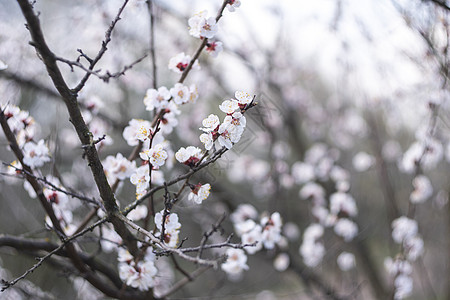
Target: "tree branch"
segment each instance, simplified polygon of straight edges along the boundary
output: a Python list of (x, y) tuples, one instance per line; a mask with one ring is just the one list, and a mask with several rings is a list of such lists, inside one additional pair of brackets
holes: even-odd
[(109, 185), (92, 138), (92, 134), (86, 124), (79, 108), (76, 93), (70, 90), (65, 81), (57, 65), (57, 61), (56, 57), (46, 44), (40, 25), (39, 19), (34, 13), (32, 5), (26, 0), (17, 0), (21, 8), (23, 14), (27, 22), (27, 27), (32, 38), (32, 44), (40, 55), (46, 67), (48, 73), (53, 83), (67, 106), (71, 121), (84, 148), (87, 160), (105, 208), (112, 224), (117, 232), (122, 238), (128, 249), (133, 255), (137, 255), (138, 251), (136, 240), (121, 221), (115, 216), (118, 211), (118, 207), (113, 193)]

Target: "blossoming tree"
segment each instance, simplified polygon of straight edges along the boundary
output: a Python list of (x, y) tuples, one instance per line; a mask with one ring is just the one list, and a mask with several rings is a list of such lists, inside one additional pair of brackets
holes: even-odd
[[(15, 7), (4, 9), (17, 12), (11, 24), (27, 24), (19, 34), (2, 21), (6, 50), (0, 51), (0, 79), (6, 83), (1, 101), (0, 121), (3, 131), (2, 202), (11, 214), (1, 223), (9, 225), (0, 236), (0, 249), (7, 249), (0, 265), (3, 295), (12, 299), (38, 298), (121, 299), (162, 299), (179, 296), (234, 295), (240, 288), (258, 298), (278, 299), (286, 296), (280, 290), (296, 293), (295, 298), (366, 299), (402, 299), (411, 296), (430, 298), (449, 296), (445, 279), (450, 270), (438, 260), (449, 261), (447, 240), (435, 245), (450, 229), (443, 221), (448, 215), (448, 182), (450, 154), (447, 89), (448, 63), (448, 7), (444, 2), (416, 3), (418, 8), (428, 8), (426, 27), (413, 8), (396, 2), (395, 11), (408, 21), (405, 26), (421, 42), (430, 65), (416, 61), (418, 67), (429, 70), (440, 86), (426, 82), (436, 95), (425, 104), (426, 125), (418, 122), (414, 139), (405, 125), (397, 123), (390, 101), (366, 99), (362, 107), (344, 99), (351, 95), (333, 91), (319, 78), (313, 83), (305, 70), (291, 60), (290, 48), (279, 43), (262, 53), (241, 42), (233, 47), (233, 26), (223, 26), (224, 18), (233, 21), (245, 9), (246, 1), (228, 0), (214, 2), (216, 13), (191, 11), (186, 19), (164, 2), (120, 0), (102, 3), (68, 4), (74, 12), (60, 21), (64, 29), (46, 24), (54, 8), (49, 3), (18, 0)], [(225, 77), (227, 65), (238, 66), (251, 73), (251, 82), (234, 87)], [(11, 253), (38, 258), (25, 264), (5, 258)], [(337, 5), (335, 27), (341, 17), (341, 4)], [(49, 275), (64, 288), (45, 281)], [(99, 34), (84, 27), (103, 28)], [(254, 47), (263, 49), (255, 38)], [(22, 62), (28, 67), (19, 72)]]

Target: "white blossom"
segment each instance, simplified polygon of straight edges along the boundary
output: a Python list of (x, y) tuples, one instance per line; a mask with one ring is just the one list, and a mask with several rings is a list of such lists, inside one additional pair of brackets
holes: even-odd
[(330, 177), (333, 181), (338, 182), (349, 181), (350, 179), (350, 174), (348, 171), (341, 167), (336, 165), (334, 165), (330, 171)]
[(164, 148), (163, 144), (158, 144), (153, 147), (147, 150), (142, 151), (140, 154), (141, 159), (146, 160), (148, 160), (152, 166), (158, 168), (164, 165), (165, 162), (168, 157), (168, 155)]
[(164, 241), (165, 245), (166, 245), (169, 247), (175, 248), (177, 246), (179, 239), (179, 231), (177, 230), (178, 231), (173, 231), (165, 232)]
[(375, 162), (375, 161), (374, 157), (370, 155), (365, 152), (359, 152), (354, 156), (352, 161), (353, 163), (353, 167), (354, 167), (356, 171), (361, 172), (368, 170)]
[(313, 198), (314, 200), (319, 199), (319, 201), (324, 199), (325, 197), (325, 192), (324, 188), (320, 185), (316, 183), (312, 182), (309, 182), (302, 187), (299, 192), (299, 196), (303, 199)]
[(227, 114), (233, 114), (238, 108), (239, 110), (239, 105), (237, 101), (232, 99), (233, 100), (226, 100), (220, 105), (219, 106), (220, 110), (226, 113)]
[(395, 278), (394, 282), (395, 290), (394, 299), (403, 299), (409, 296), (412, 292), (413, 286), (413, 282), (411, 277), (407, 275), (401, 274)]
[(444, 150), (441, 142), (435, 139), (430, 138), (423, 142), (417, 142), (413, 143), (410, 147), (404, 154), (402, 159), (400, 163), (400, 167), (404, 172), (408, 173), (412, 173), (416, 168), (416, 163), (420, 161), (421, 165), (426, 169), (431, 169), (435, 167), (442, 159), (444, 154)]
[(201, 31), (200, 33), (201, 26), (201, 22), (205, 19), (207, 15), (207, 11), (205, 9), (204, 11), (200, 11), (200, 12), (195, 14), (188, 20), (189, 30), (189, 34), (197, 38), (200, 38), (201, 36)]
[(324, 232), (324, 229), (322, 225), (316, 223), (312, 223), (314, 224), (311, 224), (305, 229), (304, 234), (304, 240), (310, 240), (315, 241), (323, 236)]
[(241, 5), (241, 1), (239, 0), (229, 0), (227, 4), (227, 7), (230, 12), (234, 12), (236, 8), (240, 6)]
[(204, 133), (200, 135), (200, 141), (203, 143), (206, 150), (210, 150), (212, 147), (214, 142), (213, 137), (211, 133)]
[(193, 84), (189, 86), (189, 102), (191, 103), (195, 103), (199, 96), (197, 86), (194, 84)]
[(391, 257), (387, 257), (384, 261), (384, 266), (386, 270), (391, 276), (395, 276), (400, 273), (407, 274), (407, 275), (411, 274), (412, 270), (412, 266), (411, 265), (408, 261), (397, 258), (394, 261)]
[(219, 53), (223, 51), (223, 47), (222, 42), (218, 41), (214, 41), (212, 42), (208, 42), (206, 48), (207, 53), (212, 57), (217, 57)]
[(159, 90), (153, 89), (148, 89), (145, 96), (143, 101), (145, 106), (146, 106), (146, 110), (151, 111), (156, 108), (163, 108), (167, 107), (169, 102), (168, 102), (171, 96), (171, 94), (168, 89), (164, 86), (162, 86), (157, 89)]
[(235, 93), (235, 97), (238, 102), (238, 103), (241, 107), (242, 108), (246, 106), (248, 104), (253, 100), (253, 95), (252, 97), (249, 93), (241, 91), (236, 91)]
[(131, 162), (120, 153), (115, 156), (109, 156), (102, 162), (104, 171), (107, 176), (109, 183), (112, 184), (117, 180), (123, 180), (131, 176), (134, 172), (136, 168), (136, 163), (133, 161)]
[(121, 238), (116, 232), (116, 231), (110, 228), (105, 226), (106, 227), (101, 227), (101, 234), (102, 238), (100, 241), (101, 246), (103, 251), (107, 252), (108, 253), (112, 252), (113, 250), (117, 250), (118, 246), (118, 245), (122, 243), (122, 239)]
[(235, 130), (244, 130), (242, 129), (246, 127), (246, 119), (244, 115), (241, 112), (237, 111), (232, 114), (225, 117), (223, 123), (229, 123), (235, 126), (239, 128)]
[(415, 190), (411, 193), (410, 198), (411, 203), (417, 204), (418, 203), (422, 203), (432, 196), (433, 192), (433, 188), (430, 181), (426, 176), (422, 175), (418, 175), (418, 176), (414, 178), (412, 183)]
[[(241, 239), (242, 244), (251, 244), (255, 243), (255, 245), (253, 246), (245, 247), (246, 252), (249, 254), (253, 254), (257, 252), (262, 249), (263, 244), (262, 242), (263, 238), (262, 233), (262, 227), (259, 225), (255, 224), (251, 230), (246, 232), (242, 234)], [(254, 221), (248, 220), (249, 221), (253, 222)]]
[(176, 158), (178, 162), (185, 164), (189, 166), (194, 166), (197, 162), (201, 161), (200, 160), (202, 152), (200, 148), (192, 146), (185, 147), (187, 148), (181, 147), (175, 154), (175, 158)]
[(356, 236), (358, 232), (358, 228), (356, 224), (352, 221), (346, 218), (342, 218), (338, 220), (334, 226), (334, 230), (337, 235), (343, 237), (346, 242), (350, 241)]
[(337, 263), (339, 267), (342, 271), (347, 271), (355, 267), (356, 263), (355, 260), (355, 256), (351, 253), (346, 252), (342, 252), (338, 257), (337, 259)]
[(382, 151), (382, 155), (385, 160), (389, 162), (393, 162), (397, 160), (402, 154), (401, 146), (400, 145), (397, 141), (393, 140), (388, 140), (383, 146)]
[(184, 85), (180, 83), (176, 83), (173, 88), (170, 89), (170, 94), (172, 95), (173, 99), (174, 102), (179, 105), (189, 102), (191, 96), (189, 87), (185, 86)]
[(304, 161), (312, 165), (316, 165), (319, 161), (327, 155), (327, 151), (328, 149), (327, 145), (326, 145), (322, 143), (316, 143), (306, 151)]
[[(179, 219), (177, 214), (175, 213), (168, 213), (165, 219), (165, 232), (170, 232), (179, 230), (181, 228), (181, 224), (179, 223)], [(161, 231), (162, 229), (163, 218), (164, 214), (164, 209), (160, 212), (156, 213), (155, 218), (155, 224), (157, 228)]]
[(306, 266), (311, 267), (315, 267), (322, 261), (323, 257), (325, 254), (325, 248), (323, 244), (319, 242), (312, 242), (308, 240), (304, 240), (300, 248), (300, 253)]
[(309, 182), (315, 179), (315, 173), (314, 166), (303, 162), (295, 162), (292, 166), (292, 176), (294, 177), (295, 181), (297, 184), (301, 184)]
[(392, 236), (394, 241), (399, 244), (403, 242), (406, 239), (412, 237), (416, 235), (418, 231), (418, 225), (416, 221), (408, 218), (404, 216), (403, 216), (399, 218), (398, 218), (392, 222), (392, 229), (393, 227)]
[(136, 191), (137, 193), (141, 193), (145, 191), (149, 186), (150, 178), (149, 170), (149, 166), (148, 164), (140, 167), (136, 169), (134, 173), (130, 177), (130, 181), (132, 184), (136, 186)]
[(422, 238), (418, 236), (413, 236), (415, 237), (410, 237), (405, 239), (403, 243), (404, 250), (408, 259), (411, 261), (414, 261), (423, 254), (424, 250), (424, 242)]
[(237, 223), (234, 224), (234, 229), (236, 233), (238, 236), (242, 236), (244, 234), (249, 232), (254, 229), (257, 225), (257, 224), (254, 220), (250, 219), (248, 219), (241, 222)]
[(128, 218), (133, 221), (137, 221), (143, 219), (147, 216), (148, 212), (147, 206), (145, 205), (139, 205), (134, 209), (128, 213), (127, 218)]
[(218, 132), (219, 134), (218, 141), (221, 146), (225, 146), (227, 149), (231, 149), (234, 143), (237, 143), (240, 139), (244, 130), (242, 126), (236, 126), (231, 123), (225, 122), (219, 126)]
[(242, 271), (250, 269), (246, 263), (247, 261), (247, 257), (245, 253), (242, 249), (235, 249), (231, 248), (226, 250), (227, 259), (221, 266), (222, 270), (231, 275), (237, 275), (241, 273)]
[(283, 235), (291, 241), (295, 241), (299, 239), (300, 235), (300, 230), (296, 224), (292, 222), (287, 222), (283, 227)]
[(124, 248), (118, 248), (118, 256), (117, 260), (120, 262), (122, 262), (131, 263), (134, 259), (134, 258), (128, 250)]
[(145, 120), (139, 119), (134, 119), (130, 120), (129, 125), (125, 128), (123, 132), (123, 136), (129, 146), (134, 146), (138, 145), (139, 141), (143, 142), (147, 140), (151, 137), (152, 133), (151, 126), (150, 122)]
[(290, 261), (289, 255), (286, 253), (280, 253), (274, 260), (273, 264), (275, 269), (280, 272), (282, 272), (286, 270), (289, 267)]
[(199, 129), (207, 133), (209, 133), (213, 131), (220, 125), (220, 121), (218, 116), (213, 114), (211, 114), (206, 118), (202, 121), (202, 123), (203, 127)]
[(233, 223), (238, 224), (236, 223), (241, 223), (249, 219), (253, 219), (254, 220), (258, 217), (258, 213), (256, 209), (252, 205), (248, 204), (239, 204), (235, 211), (231, 214), (230, 218)]
[(353, 217), (357, 215), (358, 212), (357, 207), (355, 201), (352, 196), (346, 193), (339, 192), (332, 194), (330, 197), (330, 211), (331, 213), (336, 215), (342, 212), (348, 215)]
[(146, 291), (153, 287), (155, 283), (155, 277), (158, 271), (155, 266), (153, 261), (139, 261), (136, 267), (128, 264), (124, 263), (119, 264), (119, 275), (122, 281), (124, 281), (127, 285), (132, 287), (137, 288), (141, 291)]
[(45, 144), (44, 140), (41, 139), (37, 144), (33, 142), (28, 142), (24, 145), (23, 150), (24, 157), (23, 162), (31, 168), (34, 169), (34, 168), (43, 166), (45, 163), (50, 161), (49, 150)]
[(282, 223), (280, 214), (278, 212), (274, 212), (270, 217), (263, 217), (260, 222), (263, 227), (262, 236), (263, 241), (265, 249), (273, 249), (275, 245), (281, 238), (281, 231)]
[[(172, 129), (178, 125), (178, 121), (176, 117), (177, 113), (172, 109), (170, 109), (166, 108), (165, 113), (161, 116), (160, 121), (161, 119), (160, 126), (161, 132), (164, 136), (165, 135), (169, 134), (174, 130)], [(170, 104), (174, 103), (169, 101), (169, 106), (171, 106)], [(158, 134), (155, 135), (158, 136)]]
[(199, 28), (200, 36), (209, 39), (214, 37), (218, 30), (218, 26), (214, 17), (209, 17), (209, 18), (200, 20), (199, 24)]
[[(180, 74), (184, 72), (184, 71), (188, 66), (191, 60), (191, 57), (183, 52), (182, 52), (171, 58), (168, 65), (169, 69), (175, 72)], [(200, 67), (198, 64), (198, 60), (196, 60), (192, 67), (192, 69), (200, 69)]]
[(205, 200), (207, 199), (210, 193), (211, 186), (209, 185), (211, 184), (203, 184), (205, 185), (197, 184), (192, 190), (191, 188), (191, 192), (188, 196), (188, 199), (191, 201), (195, 202), (196, 204), (200, 204)]

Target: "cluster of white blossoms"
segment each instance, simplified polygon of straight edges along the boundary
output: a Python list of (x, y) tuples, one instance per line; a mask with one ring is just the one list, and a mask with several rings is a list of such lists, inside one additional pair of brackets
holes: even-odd
[(123, 137), (126, 141), (129, 146), (135, 146), (139, 144), (139, 142), (146, 142), (151, 137), (152, 133), (151, 123), (148, 121), (140, 119), (133, 119), (129, 121), (129, 125), (124, 129), (123, 133)]
[(179, 234), (181, 226), (181, 223), (179, 223), (179, 219), (177, 214), (175, 213), (166, 212), (166, 215), (164, 219), (165, 211), (164, 209), (156, 214), (154, 219), (156, 227), (160, 231), (155, 234), (155, 236), (160, 237), (163, 231), (163, 222), (164, 224), (164, 235), (163, 240), (165, 245), (173, 248), (177, 246), (179, 238)]
[[(306, 200), (310, 200), (312, 204), (311, 212), (316, 221), (305, 230), (302, 244), (299, 250), (306, 265), (310, 267), (315, 267), (321, 262), (325, 252), (325, 248), (323, 244), (320, 240), (323, 235), (325, 228), (333, 228), (334, 233), (346, 242), (353, 240), (358, 233), (358, 227), (351, 218), (357, 217), (358, 211), (354, 198), (348, 193), (350, 176), (349, 172), (341, 167), (335, 164), (336, 161), (339, 156), (339, 152), (334, 149), (329, 149), (323, 144), (316, 144), (305, 153), (305, 158), (304, 162), (296, 162), (292, 168), (292, 175), (296, 183), (302, 184), (299, 194), (300, 198)], [(320, 183), (330, 180), (335, 183), (336, 192), (332, 193), (327, 200), (325, 190)], [(357, 167), (361, 171), (366, 169), (372, 164), (367, 162)]]
[(403, 245), (403, 249), (404, 253), (409, 260), (414, 261), (423, 254), (423, 246), (424, 244), (422, 239), (418, 233), (418, 225), (416, 221), (403, 216), (392, 222), (392, 237), (395, 242)]
[(394, 277), (394, 299), (403, 299), (411, 295), (413, 288), (413, 280), (411, 276), (412, 271), (412, 267), (410, 263), (406, 260), (400, 258), (396, 258), (395, 260), (389, 257), (385, 259), (384, 264), (385, 268), (390, 276)]
[(248, 268), (246, 264), (247, 259), (245, 254), (254, 254), (264, 248), (269, 249), (274, 249), (276, 245), (280, 246), (285, 246), (287, 242), (285, 238), (281, 235), (282, 225), (281, 217), (279, 213), (275, 212), (269, 216), (267, 214), (260, 217), (256, 209), (251, 204), (240, 204), (231, 215), (231, 220), (233, 223), (234, 229), (238, 236), (241, 237), (241, 243), (245, 245), (250, 245), (239, 251), (227, 250), (228, 260), (222, 265), (222, 269), (230, 275), (234, 276), (240, 274), (243, 270), (247, 270)]
[(395, 242), (402, 245), (403, 255), (399, 255), (395, 260), (389, 257), (385, 259), (385, 267), (389, 274), (394, 277), (395, 295), (395, 299), (402, 299), (407, 297), (411, 294), (413, 287), (413, 280), (411, 276), (412, 270), (410, 262), (414, 261), (423, 254), (424, 248), (424, 241), (418, 233), (418, 225), (416, 221), (407, 217), (402, 216), (392, 222), (392, 237)]
[[(193, 36), (197, 38), (204, 39), (208, 39), (206, 46), (206, 51), (213, 57), (217, 57), (219, 53), (223, 51), (223, 47), (222, 42), (210, 39), (215, 37), (218, 31), (218, 26), (215, 17), (208, 17), (208, 12), (205, 10), (193, 15), (188, 21), (189, 29), (189, 33)], [(183, 72), (187, 66), (189, 62), (190, 58), (189, 59), (179, 60), (184, 57), (180, 55), (169, 64), (169, 68), (176, 72)], [(232, 12), (235, 11), (235, 8), (239, 7), (241, 3), (239, 0), (229, 0), (227, 4), (228, 10)]]
[(325, 253), (325, 249), (324, 245), (320, 240), (324, 233), (324, 228), (322, 225), (315, 223), (311, 224), (305, 229), (303, 237), (303, 241), (300, 247), (300, 253), (306, 266), (310, 267), (314, 267), (318, 265), (322, 260)]
[[(76, 228), (72, 223), (73, 219), (73, 215), (72, 211), (78, 206), (78, 202), (70, 202), (68, 197), (66, 193), (53, 189), (48, 183), (47, 186), (43, 187), (43, 193), (47, 201), (51, 204), (56, 217), (60, 223), (61, 226), (67, 235), (71, 235), (75, 232)], [(45, 177), (46, 181), (57, 188), (64, 191), (64, 187), (62, 185), (59, 179), (50, 175)], [(24, 181), (24, 188), (28, 193), (31, 198), (36, 198), (37, 196), (34, 190), (31, 185), (28, 181)], [(48, 227), (53, 227), (52, 222), (47, 215), (45, 220)]]
[(192, 146), (185, 147), (187, 148), (182, 147), (175, 153), (175, 157), (177, 161), (190, 167), (194, 167), (200, 160), (201, 159), (202, 151), (200, 148)]
[[(130, 177), (130, 182), (136, 186), (136, 195), (138, 199), (145, 194), (150, 184), (150, 172), (149, 168), (150, 168), (149, 164), (144, 164), (135, 170), (135, 171)], [(164, 182), (164, 176), (162, 171), (154, 170), (151, 173), (151, 183), (158, 185), (162, 185)]]
[(417, 163), (420, 162), (420, 165), (423, 169), (428, 170), (436, 167), (440, 161), (444, 158), (444, 147), (441, 141), (430, 135), (430, 133), (426, 127), (421, 127), (416, 133), (416, 140), (408, 149), (403, 155), (402, 159), (399, 162), (399, 169), (406, 173), (411, 174), (415, 171), (417, 167)]
[(36, 143), (34, 139), (37, 130), (37, 126), (33, 118), (30, 116), (28, 111), (21, 110), (19, 107), (9, 104), (6, 105), (2, 104), (0, 109), (2, 109), (7, 120), (8, 125), (15, 136), (16, 140), (24, 155), (23, 162), (31, 168), (33, 169), (41, 167), (47, 162), (51, 160), (48, 148), (44, 140), (40, 140)]
[[(177, 107), (170, 103), (174, 103), (180, 105), (188, 103), (194, 103), (198, 97), (198, 91), (195, 83), (188, 87), (180, 83), (177, 83), (169, 90), (164, 86), (158, 88), (158, 90), (154, 89), (148, 89), (145, 96), (143, 101), (145, 106), (146, 106), (146, 110), (151, 111), (155, 109), (166, 109), (165, 114), (169, 113), (173, 111), (177, 114), (178, 112)], [(171, 99), (174, 102), (170, 102)]]
[[(49, 187), (44, 187), (43, 192), (48, 202), (51, 203), (56, 217), (66, 232), (66, 234), (72, 234), (76, 229), (74, 225), (72, 224), (73, 218), (72, 208), (68, 197), (65, 193), (58, 191), (54, 190)], [(61, 189), (64, 189), (58, 178), (51, 176), (47, 176), (46, 179), (55, 186)], [(49, 226), (52, 224), (48, 216), (46, 216), (46, 221)]]
[(217, 140), (221, 146), (231, 149), (234, 143), (237, 143), (240, 139), (246, 125), (246, 119), (242, 112), (245, 110), (246, 106), (252, 102), (253, 98), (250, 94), (238, 91), (235, 94), (236, 99), (226, 100), (219, 106), (220, 110), (227, 114), (222, 123), (221, 124), (217, 115), (212, 114), (202, 121), (203, 127), (200, 128), (204, 133), (200, 135), (200, 140), (204, 145), (206, 150), (210, 150), (213, 146), (215, 141)]
[[(136, 186), (136, 196), (139, 198), (144, 195), (149, 187), (151, 182), (159, 185), (163, 184), (164, 180), (163, 173), (157, 170), (163, 166), (171, 153), (170, 144), (167, 142), (162, 134), (152, 127), (149, 121), (138, 119), (132, 119), (124, 130), (123, 135), (124, 138), (130, 146), (135, 146), (142, 142), (142, 151), (138, 154), (144, 163), (140, 167), (127, 170), (126, 177), (130, 177), (131, 183)], [(149, 171), (151, 166), (152, 172)], [(106, 174), (109, 174), (108, 169)], [(150, 173), (151, 173), (151, 181), (150, 178)]]
[(8, 125), (16, 137), (17, 142), (19, 147), (23, 147), (26, 143), (34, 139), (34, 137), (38, 128), (37, 124), (35, 122), (34, 118), (30, 116), (28, 111), (21, 110), (20, 108), (14, 105), (10, 104), (1, 104), (0, 109), (4, 111), (4, 114), (7, 120)]
[(146, 254), (143, 259), (136, 263), (134, 257), (126, 250), (120, 247), (118, 252), (119, 270), (119, 275), (121, 279), (125, 284), (134, 288), (137, 288), (141, 291), (146, 291), (152, 288), (156, 285), (156, 277), (158, 270), (155, 265), (155, 255), (151, 251), (151, 247), (147, 249)]

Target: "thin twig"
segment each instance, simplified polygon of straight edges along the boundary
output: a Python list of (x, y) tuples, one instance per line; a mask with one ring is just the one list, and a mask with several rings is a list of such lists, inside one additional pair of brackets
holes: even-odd
[(56, 253), (68, 245), (72, 241), (88, 232), (92, 230), (99, 225), (104, 223), (107, 219), (105, 217), (82, 231), (64, 240), (64, 242), (56, 248), (48, 253), (48, 254), (41, 258), (37, 258), (38, 262), (20, 276), (15, 279), (11, 281), (6, 281), (2, 279), (2, 285), (3, 285), (1, 290), (2, 292), (7, 289), (14, 285), (18, 282), (26, 277), (35, 270), (42, 265), (43, 262)]
[(154, 5), (152, 0), (148, 0), (146, 1), (149, 14), (150, 32), (150, 53), (152, 65), (152, 85), (154, 89), (157, 89), (158, 85), (157, 84), (157, 68), (155, 50), (156, 46), (155, 45), (155, 31), (154, 18), (155, 20), (154, 11)]
[(225, 220), (226, 216), (226, 214), (223, 214), (220, 218), (216, 223), (217, 224), (213, 224), (211, 230), (208, 231), (204, 233), (202, 239), (200, 243), (199, 250), (197, 256), (197, 258), (201, 258), (202, 253), (206, 243), (211, 235), (220, 229), (221, 227), (222, 222)]
[(86, 68), (83, 64), (78, 61), (73, 61), (60, 57), (56, 57), (56, 60), (60, 61), (70, 66), (72, 70), (74, 66), (79, 68), (86, 72), (86, 74), (95, 76), (107, 83), (108, 83), (111, 78), (118, 78), (123, 75), (124, 75), (127, 70), (131, 69), (137, 64), (147, 57), (147, 54), (145, 54), (130, 64), (123, 67), (122, 70), (112, 73), (111, 72), (107, 70), (104, 74), (100, 74), (101, 70), (91, 70), (90, 68)]
[(215, 260), (210, 260), (200, 259), (184, 254), (181, 250), (177, 248), (173, 248), (166, 245), (157, 237), (150, 232), (144, 229), (125, 217), (125, 216), (119, 213), (116, 216), (129, 226), (135, 230), (139, 233), (141, 233), (150, 239), (151, 242), (156, 245), (164, 251), (175, 254), (187, 261), (192, 262), (199, 265), (205, 265), (214, 267), (216, 269), (222, 261), (226, 258), (222, 256)]
[[(14, 168), (20, 174), (24, 174), (28, 176), (32, 177), (50, 187), (52, 190), (60, 192), (74, 198), (76, 198), (82, 201), (84, 201), (100, 206), (101, 204), (99, 201), (94, 198), (90, 198), (82, 195), (65, 190), (56, 186), (52, 183), (47, 180), (46, 177), (42, 177), (36, 176), (33, 174), (22, 168), (19, 168), (15, 166), (5, 162), (1, 162), (6, 166)], [(4, 173), (0, 173), (0, 174), (5, 175), (9, 175)], [(26, 180), (25, 176), (24, 177)]]
[[(117, 23), (121, 18), (120, 17), (127, 4), (129, 0), (125, 0), (123, 4), (120, 8), (115, 18), (107, 30), (105, 34), (105, 39), (106, 40), (102, 41), (102, 45), (98, 53), (95, 58), (90, 61), (89, 71), (92, 71), (98, 62), (103, 56), (107, 50), (108, 43), (111, 41), (111, 36), (114, 29)], [(78, 93), (84, 86), (92, 73), (87, 71), (87, 72), (80, 82), (73, 90), (74, 93)]]

